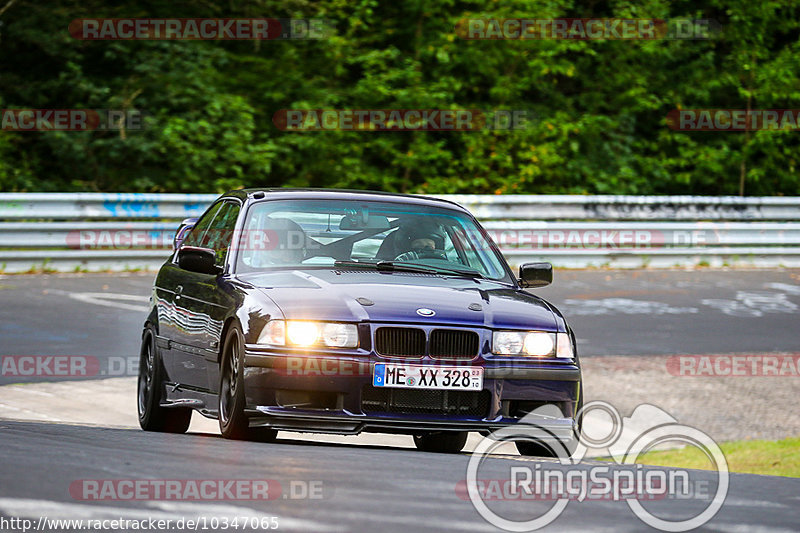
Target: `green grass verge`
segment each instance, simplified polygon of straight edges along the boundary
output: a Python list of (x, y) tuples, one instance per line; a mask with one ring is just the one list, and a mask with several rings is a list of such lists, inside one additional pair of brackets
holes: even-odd
[[(730, 472), (792, 477), (800, 477), (800, 436), (776, 441), (756, 440), (749, 440), (721, 443), (720, 447), (726, 457)], [(639, 456), (637, 462), (642, 464), (704, 470), (712, 469), (713, 465), (702, 451), (692, 446), (688, 446), (682, 449), (649, 452)]]

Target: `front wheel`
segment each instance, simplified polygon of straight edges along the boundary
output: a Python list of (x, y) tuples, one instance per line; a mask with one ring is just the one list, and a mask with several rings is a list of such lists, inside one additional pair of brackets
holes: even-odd
[(520, 440), (515, 441), (516, 447), (521, 456), (531, 456), (549, 458), (556, 458), (565, 452), (570, 456), (575, 452), (578, 444), (578, 440), (573, 438), (568, 441), (560, 443), (562, 445), (549, 445), (538, 441)]
[(160, 405), (163, 376), (163, 369), (159, 352), (155, 342), (155, 332), (152, 326), (147, 326), (143, 335), (140, 357), (138, 382), (137, 386), (138, 414), (140, 425), (143, 430), (173, 433), (185, 433), (190, 425), (192, 410), (184, 408), (166, 408)]
[(435, 432), (421, 435), (414, 435), (414, 442), (417, 448), (423, 451), (438, 453), (459, 453), (465, 446), (468, 434), (467, 432)]
[(228, 332), (223, 347), (220, 372), (219, 403), (219, 425), (222, 435), (227, 439), (273, 441), (278, 432), (268, 428), (250, 428), (248, 418), (244, 412), (246, 403), (244, 387), (243, 373), (244, 355), (242, 335), (238, 326), (232, 326)]
[(576, 450), (580, 441), (579, 437), (582, 430), (583, 412), (583, 388), (581, 383), (579, 391), (579, 397), (576, 408), (577, 424), (570, 439), (560, 441), (560, 445), (549, 445), (538, 441), (530, 440), (519, 440), (515, 441), (516, 447), (521, 456), (531, 456), (551, 458), (556, 458), (565, 452), (571, 457)]

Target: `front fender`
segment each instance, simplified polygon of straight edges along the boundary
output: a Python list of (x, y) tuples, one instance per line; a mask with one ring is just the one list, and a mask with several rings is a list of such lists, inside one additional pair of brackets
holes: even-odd
[(253, 288), (243, 289), (244, 296), (240, 304), (232, 315), (231, 320), (226, 322), (226, 332), (232, 320), (236, 320), (241, 328), (244, 338), (246, 344), (252, 344), (256, 343), (263, 328), (268, 321), (274, 319), (285, 319), (281, 310), (273, 300), (264, 292)]
[(153, 286), (150, 297), (149, 305), (150, 309), (146, 318), (143, 323), (143, 334), (148, 325), (151, 325), (154, 329), (157, 336), (159, 333), (158, 308), (157, 309), (156, 290)]

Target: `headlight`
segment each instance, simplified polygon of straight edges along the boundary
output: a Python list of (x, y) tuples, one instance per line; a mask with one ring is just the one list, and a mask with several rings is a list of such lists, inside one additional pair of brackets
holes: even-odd
[(354, 348), (358, 346), (358, 334), (356, 325), (352, 324), (300, 321), (271, 320), (267, 323), (259, 336), (258, 343), (279, 346), (289, 345), (306, 347), (318, 345), (343, 348)]
[(352, 324), (334, 323), (326, 323), (322, 329), (322, 338), (325, 345), (332, 347), (358, 347), (358, 334), (356, 325)]
[(259, 336), (257, 343), (260, 344), (265, 344), (278, 346), (282, 346), (286, 344), (285, 323), (283, 320), (270, 320), (263, 328)]
[(498, 331), (493, 333), (493, 353), (498, 354), (505, 354), (509, 355), (520, 354), (524, 345), (524, 334), (520, 332), (504, 331)]
[(290, 344), (301, 346), (310, 346), (317, 343), (320, 335), (318, 324), (312, 322), (296, 321), (287, 321), (287, 339)]
[(494, 354), (503, 355), (540, 356), (538, 357), (553, 356), (556, 348), (556, 334), (544, 332), (495, 331), (493, 334), (493, 341), (492, 350)]
[(556, 341), (556, 358), (563, 358), (574, 359), (574, 353), (570, 337), (567, 333), (558, 333)]

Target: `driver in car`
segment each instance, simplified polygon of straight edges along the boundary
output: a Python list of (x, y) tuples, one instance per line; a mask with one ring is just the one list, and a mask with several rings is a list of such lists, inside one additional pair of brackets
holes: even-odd
[(267, 217), (261, 230), (264, 236), (263, 249), (259, 250), (253, 254), (251, 261), (253, 267), (281, 266), (301, 264), (306, 255), (306, 235), (301, 226), (292, 220), (281, 218), (271, 218)]
[(437, 222), (423, 219), (412, 220), (403, 225), (398, 236), (399, 244), (404, 246), (407, 251), (397, 256), (394, 260), (407, 262), (421, 259), (434, 259), (447, 260), (444, 248), (446, 232)]

